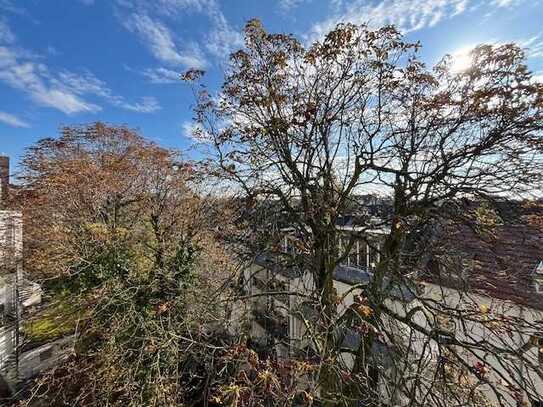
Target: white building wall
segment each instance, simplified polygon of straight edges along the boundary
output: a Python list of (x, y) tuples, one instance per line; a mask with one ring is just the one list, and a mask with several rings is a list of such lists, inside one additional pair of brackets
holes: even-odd
[[(440, 307), (447, 307), (465, 312), (477, 312), (491, 318), (495, 315), (504, 315), (513, 320), (522, 321), (543, 327), (543, 312), (529, 307), (524, 307), (509, 301), (498, 300), (481, 294), (461, 292), (457, 290), (430, 284), (424, 284), (424, 292), (421, 297), (431, 305), (432, 301)], [(479, 323), (462, 317), (462, 322), (453, 320), (455, 339), (473, 343), (479, 340), (488, 340), (495, 346), (501, 346), (505, 349), (521, 349), (537, 331), (526, 329), (521, 333), (515, 332), (506, 332), (496, 333), (485, 328), (485, 323)], [(406, 325), (389, 318), (383, 318), (383, 324), (410, 345), (414, 360), (424, 358), (425, 362), (434, 368), (440, 354), (438, 343), (426, 335), (411, 329)], [(526, 364), (517, 366), (518, 372), (515, 378), (509, 377), (503, 365), (505, 356), (485, 355), (482, 351), (474, 349), (472, 354), (463, 351), (462, 356), (467, 366), (474, 366), (480, 357), (491, 371), (496, 371), (510, 379), (514, 379), (523, 383), (533, 383), (536, 392), (543, 396), (543, 381), (536, 371)], [(429, 331), (436, 326), (434, 316), (435, 312), (424, 307), (421, 301), (415, 300), (408, 303), (389, 299), (385, 305), (402, 318), (417, 306), (422, 309), (413, 314), (412, 321), (421, 327)], [(289, 333), (294, 348), (302, 348), (310, 344), (303, 319), (297, 316), (297, 308), (303, 300), (303, 296), (289, 296)], [(353, 290), (351, 285), (338, 281), (333, 281), (338, 297), (343, 299), (338, 305), (338, 312), (342, 313), (353, 304), (355, 295), (361, 293), (360, 289)], [(309, 272), (301, 277), (289, 279), (289, 291), (303, 294), (312, 292), (313, 282)], [(534, 367), (539, 367), (538, 348), (533, 347), (525, 350), (524, 355)], [(262, 267), (257, 266), (251, 269), (251, 273), (267, 273)], [(352, 355), (343, 354), (346, 365), (352, 365)], [(488, 377), (494, 382), (499, 383), (499, 374), (494, 374)], [(252, 333), (257, 336), (265, 333), (256, 327)], [(495, 403), (496, 400), (490, 391), (486, 391), (486, 395)], [(506, 396), (511, 405), (515, 405), (511, 397)], [(264, 297), (255, 298), (255, 302), (265, 300)], [(503, 394), (508, 394), (504, 389)]]
[(10, 211), (0, 210), (0, 267), (12, 267), (22, 261), (23, 249), (23, 225), (22, 214), (17, 211)]

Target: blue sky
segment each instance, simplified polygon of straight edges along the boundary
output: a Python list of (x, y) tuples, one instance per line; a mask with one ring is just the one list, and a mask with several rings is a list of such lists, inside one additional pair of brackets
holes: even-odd
[(467, 48), (483, 42), (517, 42), (527, 49), (529, 66), (536, 75), (543, 77), (543, 0), (181, 0), (0, 0), (0, 153), (10, 154), (16, 162), (26, 147), (41, 138), (55, 136), (60, 126), (101, 121), (138, 128), (144, 135), (164, 145), (187, 149), (192, 143), (185, 130), (190, 127), (192, 96), (188, 88), (177, 79), (178, 74), (193, 66), (206, 70), (206, 81), (213, 89), (220, 85), (222, 72), (228, 53), (242, 44), (241, 30), (248, 19), (259, 17), (269, 30), (293, 33), (306, 43), (319, 38), (341, 20), (377, 26), (392, 23), (400, 27), (409, 40), (420, 40), (423, 46), (421, 57), (431, 65), (446, 53), (457, 55)]

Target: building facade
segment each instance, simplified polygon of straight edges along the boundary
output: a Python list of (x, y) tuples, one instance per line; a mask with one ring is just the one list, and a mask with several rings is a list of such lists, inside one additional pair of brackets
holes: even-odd
[[(0, 211), (0, 396), (6, 397), (11, 393), (15, 392), (21, 380), (26, 378), (20, 375), (21, 337), (21, 325), (25, 309), (41, 303), (42, 290), (39, 285), (26, 279), (23, 272), (23, 221), (22, 212), (4, 209)], [(0, 208), (8, 207), (7, 201), (9, 194), (9, 159), (5, 157), (0, 157), (0, 183), (1, 187), (0, 196)]]
[[(424, 365), (434, 373), (444, 363), (448, 351), (464, 362), (467, 369), (482, 375), (477, 391), (492, 404), (500, 405), (496, 393), (503, 395), (501, 402), (509, 406), (524, 405), (541, 406), (543, 398), (543, 309), (538, 293), (543, 281), (543, 244), (543, 231), (531, 227), (521, 232), (521, 224), (500, 225), (494, 232), (499, 240), (480, 243), (463, 232), (459, 235), (447, 230), (447, 250), (457, 253), (465, 269), (460, 273), (462, 278), (442, 278), (435, 269), (415, 278), (416, 284), (396, 286), (386, 301), (387, 308), (396, 314), (396, 318), (383, 317), (382, 324), (402, 340), (400, 344), (384, 340), (373, 345), (387, 383), (380, 389), (385, 400), (394, 405), (409, 405), (409, 400), (399, 385), (408, 376), (416, 377), (421, 371), (414, 371)], [(303, 302), (304, 295), (314, 293), (315, 285), (310, 272), (280, 259), (282, 255), (287, 258), (297, 250), (286, 230), (279, 255), (262, 254), (246, 269), (244, 278), (251, 301), (251, 336), (257, 348), (274, 357), (287, 357), (311, 354), (313, 333), (307, 331), (307, 321), (316, 320), (315, 310)], [(388, 231), (384, 229), (366, 230), (366, 236), (356, 240), (334, 274), (334, 287), (339, 298), (338, 311), (340, 315), (350, 309), (371, 282), (375, 268), (381, 260), (381, 245)], [(352, 233), (360, 233), (354, 226), (338, 225), (340, 248), (344, 248)], [(344, 348), (356, 349), (361, 339), (355, 332), (344, 332)], [(388, 356), (400, 350), (409, 363), (397, 367)], [(346, 366), (353, 366), (353, 353), (346, 352), (341, 355)], [(529, 389), (529, 394), (507, 386), (506, 382), (518, 384), (518, 388)], [(397, 322), (406, 316), (411, 319), (412, 325)], [(477, 348), (477, 343), (487, 343), (486, 347)], [(442, 309), (449, 311), (446, 318), (441, 313)], [(503, 330), (498, 325), (498, 321), (503, 324)]]

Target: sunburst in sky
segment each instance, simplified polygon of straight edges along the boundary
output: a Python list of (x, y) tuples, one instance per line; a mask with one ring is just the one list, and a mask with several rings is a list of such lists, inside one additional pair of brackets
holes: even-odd
[(451, 71), (456, 72), (460, 72), (465, 71), (471, 67), (473, 62), (472, 53), (474, 46), (466, 46), (454, 51), (450, 54), (451, 56)]

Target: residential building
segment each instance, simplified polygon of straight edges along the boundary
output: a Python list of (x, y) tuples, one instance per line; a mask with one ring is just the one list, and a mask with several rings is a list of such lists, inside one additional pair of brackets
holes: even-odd
[[(42, 291), (39, 285), (26, 279), (23, 270), (23, 221), (21, 212), (12, 210), (0, 210), (0, 397), (4, 397), (16, 390), (19, 382), (26, 378), (20, 376), (19, 366), (21, 351), (21, 336), (20, 331), (24, 310), (40, 303)], [(0, 208), (6, 208), (9, 191), (9, 159), (0, 156), (0, 174), (1, 196)]]
[[(490, 227), (492, 236), (486, 236), (464, 225), (447, 225), (434, 230), (433, 240), (437, 248), (425, 262), (424, 272), (414, 277), (416, 284), (394, 286), (386, 306), (402, 317), (413, 311), (413, 322), (431, 332), (430, 337), (415, 332), (406, 325), (398, 324), (394, 327), (409, 343), (402, 344), (402, 349), (409, 349), (415, 367), (422, 359), (434, 367), (442, 361), (442, 347), (461, 353), (468, 367), (478, 368), (483, 360), (495, 373), (492, 380), (499, 382), (500, 376), (531, 390), (532, 398), (522, 395), (526, 401), (537, 407), (542, 402), (533, 395), (541, 394), (543, 400), (543, 382), (539, 368), (543, 360), (543, 217), (542, 205), (512, 204), (517, 214), (507, 213), (505, 222)], [(291, 356), (301, 350), (310, 355), (312, 346), (310, 338), (305, 331), (305, 321), (314, 318), (315, 310), (303, 302), (303, 293), (312, 293), (314, 286), (310, 272), (302, 270), (296, 262), (289, 262), (289, 254), (298, 251), (292, 229), (284, 228), (284, 235), (280, 253), (258, 255), (245, 274), (248, 293), (253, 294), (251, 334), (255, 347), (265, 353), (279, 357)], [(362, 235), (354, 241), (350, 252), (336, 269), (334, 275), (334, 286), (341, 301), (337, 306), (340, 313), (352, 306), (356, 296), (372, 281), (374, 269), (380, 260), (381, 245), (388, 231), (385, 227), (364, 229), (357, 227), (353, 217), (345, 216), (336, 227), (342, 234), (338, 243), (342, 248), (353, 234)], [(490, 341), (496, 349), (501, 347), (521, 353), (526, 364), (503, 359), (499, 354), (485, 354), (481, 351), (465, 352), (457, 345), (461, 341), (478, 341)], [(408, 365), (401, 372), (387, 360), (392, 344), (383, 341), (374, 345), (381, 364), (392, 382), (401, 374), (407, 375)], [(450, 318), (443, 320), (438, 312), (422, 312), (431, 302), (452, 310), (474, 310), (482, 315), (470, 319)], [(517, 323), (518, 330), (501, 336), (487, 329), (486, 322), (493, 314)], [(402, 395), (392, 386), (381, 391), (393, 404), (402, 405)], [(360, 340), (356, 332), (345, 332), (343, 347), (354, 349)], [(437, 257), (442, 255), (457, 261), (456, 267), (446, 268), (437, 266)], [(481, 392), (493, 402), (497, 401), (487, 385), (480, 385)], [(504, 399), (515, 405), (516, 400), (509, 389), (503, 389)], [(347, 351), (343, 356), (346, 364), (352, 363), (352, 356)]]

